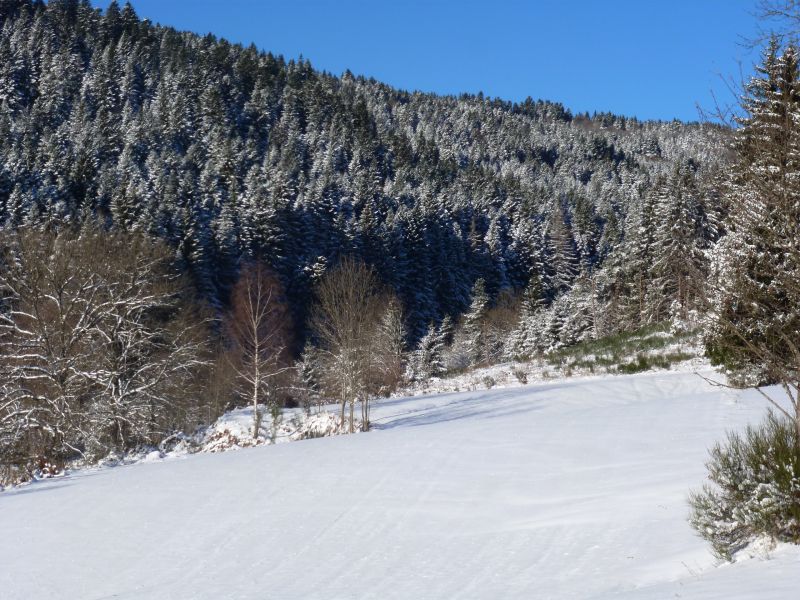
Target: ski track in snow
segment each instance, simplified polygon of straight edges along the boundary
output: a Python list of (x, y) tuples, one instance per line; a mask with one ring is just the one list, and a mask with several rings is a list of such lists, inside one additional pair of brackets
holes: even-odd
[(0, 599), (106, 599), (467, 598), (721, 598), (796, 599), (800, 585), (800, 549), (781, 545), (769, 557), (719, 565), (687, 523), (687, 493), (704, 482), (707, 450), (727, 430), (760, 420), (767, 408), (755, 392), (736, 393), (711, 386), (694, 374), (653, 373), (624, 377), (592, 377), (511, 388), (386, 400), (375, 403), (373, 432), (76, 473), (0, 494)]

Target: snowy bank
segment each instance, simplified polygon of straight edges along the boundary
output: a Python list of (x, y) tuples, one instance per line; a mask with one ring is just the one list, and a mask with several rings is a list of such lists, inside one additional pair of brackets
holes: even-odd
[(800, 584), (800, 549), (786, 546), (721, 567), (687, 524), (686, 492), (704, 482), (706, 449), (728, 429), (760, 420), (766, 409), (758, 394), (714, 388), (693, 374), (667, 373), (571, 380), (476, 392), (384, 400), (374, 407), (375, 432), (218, 453), (74, 474), (0, 494), (0, 594), (4, 599), (211, 598), (673, 598), (782, 599), (794, 597)]

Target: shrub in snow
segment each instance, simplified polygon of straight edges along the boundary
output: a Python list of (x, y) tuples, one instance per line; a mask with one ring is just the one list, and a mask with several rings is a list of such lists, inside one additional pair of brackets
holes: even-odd
[(237, 432), (233, 432), (227, 428), (222, 430), (215, 430), (205, 441), (202, 447), (202, 452), (222, 452), (237, 448), (259, 445), (264, 443), (263, 439), (255, 438), (251, 435), (237, 435)]
[[(231, 411), (222, 416), (217, 422), (203, 433), (198, 445), (200, 452), (222, 452), (234, 449), (337, 435), (349, 433), (349, 423), (342, 423), (338, 416), (325, 410), (310, 415), (300, 411), (287, 419), (282, 417), (275, 421), (272, 416), (265, 419), (265, 426), (257, 438), (252, 437), (252, 408), (244, 408)], [(355, 420), (355, 430), (362, 431), (361, 421)]]
[(486, 389), (490, 389), (496, 385), (496, 381), (492, 376), (488, 375), (487, 375), (482, 378), (482, 381)]
[[(348, 425), (342, 423), (337, 416), (327, 411), (325, 411), (309, 416), (296, 424), (296, 429), (291, 439), (311, 439), (349, 433)], [(361, 425), (359, 421), (357, 429), (361, 430)]]
[(800, 543), (800, 443), (792, 423), (771, 413), (763, 424), (750, 427), (742, 434), (729, 433), (726, 442), (713, 446), (708, 464), (709, 478), (713, 484), (690, 496), (691, 511), (690, 522), (702, 537), (710, 542), (716, 555), (727, 560), (735, 553), (759, 537), (768, 536), (777, 541)]

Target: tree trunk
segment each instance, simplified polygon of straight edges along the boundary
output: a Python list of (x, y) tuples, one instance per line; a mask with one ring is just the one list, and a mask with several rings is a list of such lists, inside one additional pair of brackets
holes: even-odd
[(252, 398), (254, 414), (253, 412), (254, 423), (253, 438), (255, 441), (258, 437), (261, 424), (261, 417), (258, 405), (258, 390), (259, 384), (258, 371), (256, 366), (256, 371), (253, 383)]
[(795, 418), (795, 427), (796, 435), (795, 444), (796, 448), (800, 453), (800, 413), (796, 413)]
[(796, 448), (800, 453), (800, 383), (795, 384), (795, 394), (793, 400), (794, 416), (795, 434), (796, 432), (795, 444)]
[(340, 414), (340, 427), (343, 429), (346, 423), (345, 416), (346, 404), (347, 402), (346, 395), (343, 391), (341, 399)]
[(349, 429), (349, 433), (354, 433), (354, 410), (355, 398), (354, 398), (350, 400), (350, 408)]
[(370, 427), (369, 413), (370, 409), (370, 401), (369, 396), (365, 396), (362, 401), (362, 431), (369, 431)]

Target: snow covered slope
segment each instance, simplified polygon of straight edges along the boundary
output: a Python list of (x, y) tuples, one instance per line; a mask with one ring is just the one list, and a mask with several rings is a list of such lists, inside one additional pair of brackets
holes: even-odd
[(0, 597), (4, 599), (140, 599), (283, 598), (796, 598), (800, 587), (800, 551), (780, 546), (770, 556), (719, 566), (687, 524), (687, 490), (704, 482), (706, 449), (727, 429), (760, 419), (766, 408), (756, 395), (713, 388), (693, 374), (666, 373), (570, 380), (509, 389), (385, 401), (375, 407), (375, 432), (85, 472), (0, 494)]

